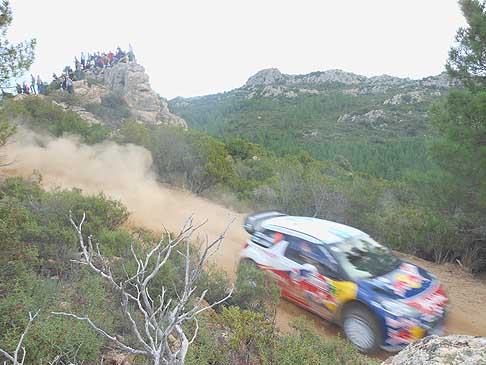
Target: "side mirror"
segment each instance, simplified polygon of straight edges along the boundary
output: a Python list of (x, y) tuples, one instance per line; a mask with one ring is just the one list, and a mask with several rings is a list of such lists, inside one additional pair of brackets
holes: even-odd
[(308, 263), (306, 263), (302, 265), (302, 269), (303, 269), (310, 272), (314, 274), (317, 274), (318, 272), (317, 268), (313, 265)]

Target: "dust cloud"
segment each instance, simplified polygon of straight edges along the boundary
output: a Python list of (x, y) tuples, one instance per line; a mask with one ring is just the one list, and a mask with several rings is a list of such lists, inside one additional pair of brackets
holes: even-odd
[(142, 147), (129, 144), (124, 146), (110, 141), (94, 145), (84, 145), (77, 138), (72, 136), (56, 138), (38, 134), (24, 128), (20, 128), (5, 149), (5, 159), (13, 163), (1, 171), (5, 175), (29, 178), (37, 171), (41, 174), (43, 187), (50, 189), (59, 187), (65, 189), (78, 188), (87, 194), (95, 194), (103, 192), (106, 196), (121, 201), (129, 210), (131, 214), (130, 223), (156, 231), (161, 231), (163, 225), (173, 232), (178, 231), (190, 215), (194, 215), (195, 224), (208, 220), (199, 232), (200, 237), (216, 238), (225, 228), (231, 220), (235, 219), (228, 231), (225, 240), (213, 258), (219, 266), (233, 276), (239, 252), (247, 236), (242, 227), (243, 216), (214, 203), (186, 192), (167, 187), (159, 183), (152, 169), (152, 160), (150, 152)]

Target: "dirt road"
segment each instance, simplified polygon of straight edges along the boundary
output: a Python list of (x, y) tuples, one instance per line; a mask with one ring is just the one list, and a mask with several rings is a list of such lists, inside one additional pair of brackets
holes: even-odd
[[(147, 151), (135, 146), (121, 146), (110, 144), (99, 146), (85, 146), (69, 139), (46, 140), (39, 147), (24, 138), (19, 138), (7, 149), (7, 156), (18, 161), (3, 172), (12, 175), (31, 176), (33, 169), (42, 173), (42, 182), (45, 187), (79, 188), (90, 194), (102, 192), (108, 196), (122, 201), (131, 212), (131, 223), (158, 231), (165, 225), (170, 231), (178, 231), (188, 216), (193, 214), (196, 222), (208, 221), (200, 231), (200, 235), (207, 235), (210, 240), (222, 232), (230, 221), (235, 220), (226, 235), (226, 239), (213, 259), (233, 277), (238, 258), (238, 254), (248, 236), (242, 227), (243, 215), (215, 203), (189, 193), (164, 186), (158, 183), (150, 170), (151, 160)], [(404, 256), (406, 260), (415, 262), (431, 271), (441, 280), (450, 298), (452, 306), (446, 329), (448, 333), (476, 335), (486, 336), (486, 280), (463, 272), (459, 267), (451, 265), (436, 265), (411, 256)], [(286, 330), (290, 319), (302, 314), (313, 321), (320, 332), (324, 334), (336, 334), (338, 331), (336, 327), (284, 300), (279, 307), (277, 322), (281, 330)]]

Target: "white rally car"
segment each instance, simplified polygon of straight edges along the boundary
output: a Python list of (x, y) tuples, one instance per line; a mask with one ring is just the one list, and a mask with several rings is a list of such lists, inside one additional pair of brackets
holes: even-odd
[(290, 216), (277, 212), (261, 212), (247, 217), (244, 227), (251, 236), (245, 244), (240, 259), (249, 262), (270, 273), (278, 281), (283, 297), (317, 314), (342, 326), (346, 337), (362, 352), (371, 353), (380, 348), (391, 351), (402, 348), (412, 341), (431, 333), (440, 334), (443, 328), (448, 299), (438, 280), (430, 273), (414, 264), (403, 261), (362, 231), (342, 224), (315, 218)]

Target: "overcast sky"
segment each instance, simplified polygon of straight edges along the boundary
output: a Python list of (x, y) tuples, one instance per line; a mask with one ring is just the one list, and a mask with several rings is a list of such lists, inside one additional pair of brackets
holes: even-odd
[(48, 80), (54, 71), (58, 73), (82, 51), (113, 51), (118, 45), (126, 49), (130, 42), (140, 63), (145, 66), (153, 88), (164, 97), (204, 95), (233, 89), (242, 85), (252, 75), (263, 68), (276, 67), (284, 73), (296, 74), (336, 68), (368, 76), (386, 74), (403, 77), (419, 78), (443, 72), (445, 62), (457, 28), (465, 24), (456, 0), (258, 0), (75, 0), (11, 0), (14, 16), (14, 23), (9, 34), (9, 39), (18, 40), (35, 37), (39, 41), (32, 72)]

